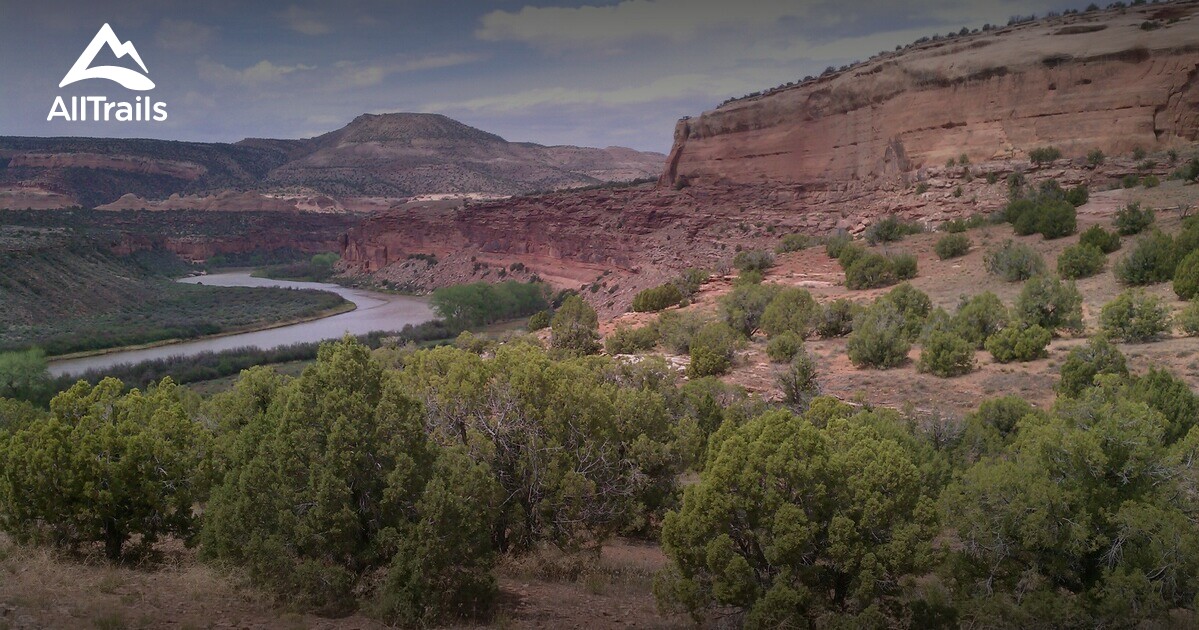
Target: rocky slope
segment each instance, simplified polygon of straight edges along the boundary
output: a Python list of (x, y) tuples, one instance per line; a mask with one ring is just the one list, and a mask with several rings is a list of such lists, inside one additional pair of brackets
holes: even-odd
[(1035, 146), (1054, 145), (1070, 157), (1081, 157), (1095, 148), (1114, 155), (1140, 148), (1151, 151), (1182, 147), (1199, 140), (1199, 3), (1184, 2), (1078, 14), (923, 44), (879, 56), (841, 72), (731, 103), (678, 123), (663, 183), (725, 180), (743, 183), (780, 182), (818, 185), (855, 180), (868, 187), (918, 178), (920, 170), (966, 154), (971, 161), (1024, 158)]
[(599, 149), (514, 143), (439, 115), (429, 114), (362, 115), (342, 129), (314, 138), (302, 140), (248, 139), (235, 144), (178, 142), (138, 139), (0, 137), (0, 209), (41, 209), (77, 206), (118, 209), (363, 212), (389, 207), (394, 201), (420, 195), (441, 194), (499, 196), (652, 177), (660, 173), (664, 155), (617, 148)]
[[(1052, 178), (1064, 185), (1113, 186), (1129, 173), (1169, 175), (1171, 150), (1186, 159), (1199, 137), (1199, 109), (1199, 3), (1191, 2), (1057, 18), (912, 47), (803, 85), (737, 101), (679, 124), (676, 142), (658, 185), (526, 197), (449, 209), (397, 209), (375, 215), (342, 238), (343, 261), (350, 272), (371, 273), (405, 288), (420, 289), (454, 282), (536, 274), (560, 286), (579, 288), (605, 313), (622, 312), (637, 290), (660, 283), (687, 266), (726, 266), (738, 247), (773, 247), (786, 232), (820, 234), (839, 229), (858, 232), (883, 214), (934, 225), (952, 217), (992, 212), (1007, 202), (1006, 176), (1019, 170), (1031, 183)], [(1051, 164), (1031, 164), (1028, 151), (1052, 144), (1065, 155)], [(1109, 155), (1102, 167), (1088, 165), (1084, 156), (1096, 147)], [(1134, 157), (1145, 150), (1151, 163)], [(432, 266), (420, 254), (437, 256)], [(1141, 30), (1147, 20), (1159, 28)], [(969, 165), (956, 164), (963, 153)]]

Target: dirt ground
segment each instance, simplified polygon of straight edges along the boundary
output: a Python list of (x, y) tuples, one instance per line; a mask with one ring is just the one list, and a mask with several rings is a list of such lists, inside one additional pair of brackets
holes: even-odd
[[(111, 566), (98, 557), (74, 558), (48, 549), (17, 545), (0, 533), (0, 630), (43, 628), (92, 628), (103, 630), (164, 628), (364, 630), (388, 627), (362, 614), (332, 619), (294, 612), (275, 605), (269, 596), (244, 585), (244, 581), (198, 561), (194, 552), (173, 541), (162, 545), (163, 560), (147, 566)], [(573, 628), (674, 628), (687, 626), (683, 618), (659, 616), (652, 593), (653, 576), (667, 561), (659, 548), (645, 543), (617, 540), (604, 547), (597, 562), (582, 563), (538, 555), (521, 561), (503, 560), (498, 570), (501, 593), (497, 612), (490, 625), (469, 627), (568, 629)]]

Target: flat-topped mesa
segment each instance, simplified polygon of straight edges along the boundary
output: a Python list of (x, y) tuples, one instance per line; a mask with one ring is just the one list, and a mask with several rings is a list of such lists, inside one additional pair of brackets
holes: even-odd
[(918, 170), (966, 155), (972, 161), (1025, 158), (1034, 147), (1053, 145), (1073, 159), (1098, 148), (1111, 156), (1141, 148), (1152, 152), (1192, 144), (1199, 136), (1199, 2), (1144, 5), (1120, 11), (1088, 12), (923, 44), (878, 57), (835, 74), (730, 103), (678, 123), (661, 185), (710, 182), (828, 184), (836, 182), (908, 182)]

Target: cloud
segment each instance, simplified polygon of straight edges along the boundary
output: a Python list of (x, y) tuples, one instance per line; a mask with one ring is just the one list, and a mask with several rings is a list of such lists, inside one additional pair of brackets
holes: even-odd
[(288, 75), (298, 72), (314, 70), (316, 66), (310, 66), (302, 64), (292, 65), (278, 65), (265, 59), (243, 70), (238, 70), (225, 65), (206, 59), (201, 59), (197, 64), (200, 77), (213, 83), (253, 86), (276, 82)]
[(483, 58), (483, 55), (463, 53), (447, 53), (414, 57), (407, 56), (378, 62), (365, 63), (342, 61), (335, 64), (337, 78), (341, 83), (353, 87), (366, 87), (381, 84), (389, 75), (443, 68), (475, 62)]
[(800, 18), (807, 14), (811, 4), (789, 0), (744, 0), (736, 4), (711, 0), (624, 0), (613, 6), (541, 7), (526, 6), (518, 11), (494, 11), (484, 16), (474, 36), (485, 41), (514, 41), (549, 49), (578, 48), (602, 48), (642, 39), (665, 39), (675, 42), (694, 40), (708, 32), (735, 27), (769, 27), (786, 18)]
[(191, 52), (203, 49), (213, 38), (215, 34), (215, 29), (206, 25), (187, 20), (178, 20), (170, 18), (164, 18), (160, 22), (155, 34), (155, 40), (158, 45), (169, 50), (185, 52)]
[(291, 30), (306, 35), (314, 36), (328, 33), (330, 29), (328, 25), (320, 19), (315, 12), (295, 5), (291, 5), (280, 14), (285, 26)]
[(455, 101), (429, 103), (422, 107), (426, 111), (469, 111), (499, 113), (518, 113), (529, 108), (586, 105), (607, 107), (649, 104), (703, 97), (714, 97), (736, 95), (759, 89), (770, 80), (756, 71), (714, 75), (698, 73), (666, 76), (637, 86), (609, 89), (582, 89), (570, 87), (556, 87), (538, 88), (502, 95)]
[(166, 49), (184, 53), (190, 53), (204, 48), (216, 34), (216, 30), (209, 26), (186, 19), (163, 18), (158, 24), (158, 29), (153, 37), (158, 45)]

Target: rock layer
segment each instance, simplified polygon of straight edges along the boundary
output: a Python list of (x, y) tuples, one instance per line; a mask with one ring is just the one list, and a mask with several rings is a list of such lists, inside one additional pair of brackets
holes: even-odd
[[(808, 82), (733, 102), (678, 123), (663, 183), (729, 180), (742, 183), (780, 182), (814, 184), (855, 180), (910, 180), (917, 170), (966, 155), (972, 161), (1025, 158), (1033, 148), (1051, 145), (1076, 158), (1096, 148), (1110, 154), (1179, 148), (1199, 138), (1199, 4), (1182, 2), (1166, 9), (1149, 5), (1125, 11), (1085, 13), (910, 47)], [(1147, 22), (1158, 25), (1150, 31), (1140, 26)]]

